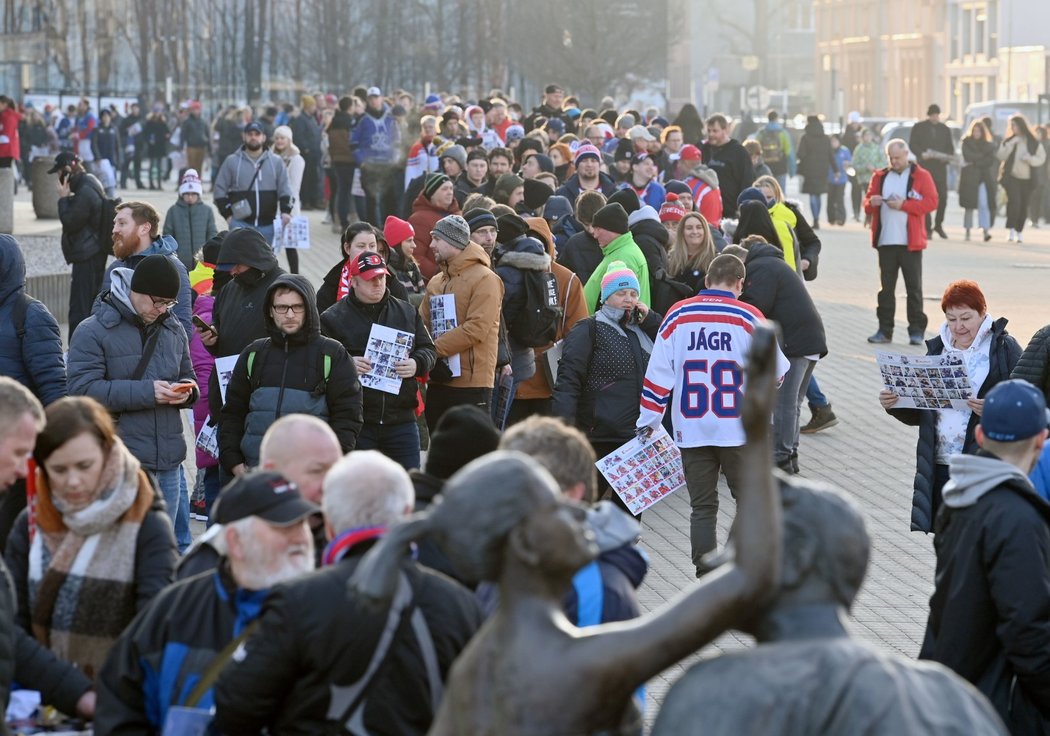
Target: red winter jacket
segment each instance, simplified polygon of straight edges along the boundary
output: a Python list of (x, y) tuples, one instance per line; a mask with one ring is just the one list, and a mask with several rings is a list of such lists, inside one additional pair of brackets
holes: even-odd
[[(907, 230), (908, 236), (907, 247), (909, 251), (919, 251), (925, 249), (927, 245), (925, 222), (925, 215), (934, 212), (938, 206), (938, 196), (935, 185), (929, 172), (917, 164), (911, 163), (905, 199), (901, 209), (908, 214)], [(871, 205), (872, 196), (881, 196), (883, 181), (889, 169), (884, 168), (875, 172), (871, 180), (863, 202), (865, 212), (871, 216), (872, 247), (877, 248), (881, 229), (880, 216), (881, 206)]]
[(20, 161), (20, 142), (18, 126), (21, 119), (21, 114), (13, 108), (6, 108), (0, 115), (0, 157), (7, 157)]

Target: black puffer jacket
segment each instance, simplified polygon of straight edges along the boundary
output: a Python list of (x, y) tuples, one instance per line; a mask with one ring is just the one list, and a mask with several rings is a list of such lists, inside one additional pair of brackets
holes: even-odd
[[(552, 400), (552, 413), (581, 430), (593, 441), (625, 441), (634, 436), (634, 428), (639, 415), (639, 401), (649, 355), (644, 352), (640, 360), (633, 356), (627, 336), (599, 318), (600, 314), (576, 322), (565, 339)], [(639, 327), (654, 341), (662, 319), (660, 313), (651, 310)]]
[[(936, 421), (936, 412), (916, 409), (889, 409), (888, 413), (906, 425), (920, 427), (916, 453), (916, 469), (913, 486), (911, 531), (933, 532), (933, 488), (937, 438)], [(1018, 362), (1021, 351), (1019, 344), (1006, 330), (1007, 318), (999, 318), (993, 322), (990, 350), (989, 374), (977, 393), (977, 398), (984, 398), (997, 383), (1008, 379)], [(980, 418), (972, 412), (967, 427), (963, 452), (971, 455), (979, 450), (975, 437), (975, 430)], [(927, 355), (940, 355), (945, 351), (942, 337), (938, 336), (926, 341), (928, 349)]]
[[(264, 606), (260, 629), (247, 641), (246, 656), (227, 665), (215, 686), (216, 724), (221, 732), (228, 735), (257, 734), (266, 726), (272, 736), (291, 736), (327, 733), (330, 710), (337, 719), (347, 706), (331, 702), (363, 676), (387, 616), (368, 613), (347, 596), (347, 584), (368, 546), (361, 543), (335, 564), (274, 589)], [(385, 664), (366, 697), (363, 728), (367, 733), (421, 736), (427, 732), (439, 704), (432, 701), (422, 651), (410, 625), (397, 635)], [(453, 662), (481, 625), (480, 607), (470, 591), (447, 578), (406, 559), (402, 566), (432, 639), (440, 677), (444, 681)]]
[(982, 450), (977, 457), (963, 459), (970, 462), (952, 465), (952, 485), (958, 485), (957, 501), (948, 503), (938, 516), (934, 542), (936, 553), (935, 589), (930, 601), (930, 613), (920, 658), (936, 660), (973, 684), (994, 706), (1012, 734), (1044, 734), (1050, 731), (1050, 620), (1046, 617), (1050, 602), (1050, 576), (1044, 564), (1031, 564), (1050, 557), (1050, 505), (1037, 495), (1022, 473)]
[(1010, 376), (1011, 378), (1027, 380), (1042, 391), (1050, 400), (1050, 325), (1046, 325), (1035, 333), (1014, 367)]
[[(269, 248), (263, 249), (244, 236), (236, 235), (236, 231), (231, 231), (222, 242), (219, 258), (230, 259), (223, 262), (236, 263), (250, 266), (252, 270), (232, 279), (224, 285), (215, 300), (212, 315), (218, 338), (216, 344), (207, 350), (217, 358), (239, 355), (244, 348), (253, 341), (267, 336), (264, 302), (267, 291), (274, 281), (285, 273), (278, 265), (276, 257)], [(210, 379), (208, 399), (210, 417), (215, 418), (220, 416), (222, 405), (217, 372), (213, 371)]]
[[(394, 297), (388, 292), (378, 304), (362, 304), (352, 293), (320, 315), (321, 333), (341, 343), (350, 355), (356, 357), (364, 356), (373, 324), (414, 334), (413, 348), (409, 355), (417, 364), (416, 376), (423, 376), (430, 371), (436, 361), (436, 349), (430, 335), (417, 311), (406, 301)], [(414, 422), (418, 382), (412, 379), (403, 379), (400, 392), (396, 395), (365, 387), (363, 393), (363, 422), (370, 424), (397, 424)]]
[(756, 243), (750, 247), (746, 261), (746, 275), (741, 300), (758, 308), (766, 318), (778, 322), (781, 328), (782, 349), (786, 357), (791, 358), (813, 355), (825, 356), (828, 352), (822, 320), (801, 278), (784, 260), (783, 251), (767, 243)]
[[(344, 452), (353, 451), (362, 423), (361, 387), (355, 367), (345, 349), (338, 341), (321, 335), (320, 320), (313, 297), (312, 286), (306, 278), (298, 275), (283, 275), (274, 281), (266, 293), (263, 310), (269, 337), (254, 341), (241, 352), (231, 377), (222, 411), (219, 436), (220, 458), (224, 468), (230, 471), (240, 463), (256, 466), (262, 437), (269, 425), (282, 416), (294, 413), (307, 413), (322, 417), (335, 431)], [(271, 306), (278, 288), (289, 288), (299, 293), (306, 305), (305, 320), (302, 327), (293, 335), (284, 335), (273, 321)], [(324, 375), (324, 357), (330, 357), (330, 372), (326, 380)]]
[(571, 236), (560, 250), (557, 262), (575, 273), (581, 282), (585, 284), (601, 262), (603, 257), (602, 249), (591, 235), (584, 230)]

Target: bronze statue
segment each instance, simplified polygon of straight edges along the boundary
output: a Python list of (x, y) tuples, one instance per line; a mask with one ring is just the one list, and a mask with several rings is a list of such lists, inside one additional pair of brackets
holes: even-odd
[(849, 637), (843, 621), (863, 581), (867, 567), (870, 543), (861, 515), (850, 501), (832, 488), (785, 479), (781, 481), (784, 529), (780, 587), (772, 606), (739, 628), (754, 635), (761, 644), (752, 650), (726, 655), (694, 665), (670, 690), (653, 729), (653, 736), (734, 736), (753, 733), (774, 736), (849, 734), (898, 736), (1006, 734), (1005, 726), (984, 696), (945, 667), (884, 653)]
[(556, 482), (524, 454), (496, 452), (467, 465), (449, 481), (438, 505), (395, 528), (366, 556), (351, 583), (352, 594), (385, 606), (396, 587), (396, 564), (411, 539), (431, 537), (447, 552), (457, 570), (470, 579), (498, 583), (501, 605), (452, 666), (444, 698), (430, 733), (434, 736), (545, 736), (569, 734), (639, 734), (643, 723), (631, 697), (634, 690), (667, 667), (706, 644), (764, 602), (773, 589), (778, 567), (781, 527), (771, 465), (770, 416), (776, 392), (774, 331), (765, 325), (755, 330), (747, 373), (747, 389), (742, 404), (742, 420), (748, 437), (746, 477), (734, 525), (735, 559), (705, 577), (672, 602), (639, 619), (578, 630), (561, 613), (561, 600), (576, 570), (595, 557), (597, 550), (581, 510), (560, 499)]

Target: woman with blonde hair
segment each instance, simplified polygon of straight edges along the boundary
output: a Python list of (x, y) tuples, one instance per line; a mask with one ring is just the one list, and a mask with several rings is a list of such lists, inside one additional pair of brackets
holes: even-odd
[[(305, 169), (305, 160), (301, 154), (299, 148), (294, 144), (292, 131), (289, 126), (283, 125), (275, 129), (273, 135), (273, 152), (279, 156), (284, 164), (286, 169), (289, 187), (291, 191), (292, 217), (298, 217), (301, 211), (300, 206), (300, 191)], [(289, 269), (292, 274), (298, 274), (298, 256), (297, 249), (289, 247), (284, 247), (289, 263)]]
[(818, 257), (821, 249), (821, 241), (802, 213), (797, 203), (786, 199), (776, 178), (771, 176), (763, 176), (756, 179), (753, 186), (761, 191), (765, 196), (770, 213), (774, 223), (785, 222), (792, 228), (799, 250), (801, 272), (805, 280), (809, 281), (816, 278)]
[(704, 278), (711, 263), (718, 254), (710, 228), (705, 218), (699, 212), (689, 212), (680, 221), (676, 230), (675, 237), (668, 254), (668, 274), (671, 279), (688, 285), (694, 294), (704, 288)]

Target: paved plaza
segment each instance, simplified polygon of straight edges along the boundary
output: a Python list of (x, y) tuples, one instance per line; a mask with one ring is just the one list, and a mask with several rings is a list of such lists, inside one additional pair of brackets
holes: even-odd
[[(921, 644), (934, 568), (931, 537), (909, 531), (911, 492), (917, 431), (890, 418), (878, 405), (879, 375), (873, 358), (877, 348), (921, 355), (926, 349), (906, 345), (903, 282), (899, 282), (896, 339), (892, 346), (871, 346), (864, 339), (876, 330), (875, 296), (878, 285), (877, 265), (867, 231), (853, 222), (842, 228), (823, 227), (819, 278), (809, 285), (825, 324), (830, 352), (814, 373), (840, 420), (839, 425), (816, 435), (803, 435), (800, 451), (801, 479), (831, 482), (853, 497), (864, 510), (874, 542), (869, 573), (849, 625), (856, 636), (890, 652), (914, 658)], [(1009, 331), (1024, 346), (1035, 331), (1050, 320), (1046, 297), (1050, 284), (1050, 230), (1027, 230), (1025, 245), (1006, 244), (1001, 218), (992, 243), (963, 242), (962, 227), (948, 226), (949, 241), (934, 238), (924, 257), (924, 286), (931, 337), (944, 321), (939, 304), (944, 285), (958, 278), (972, 278), (982, 285), (992, 316), (1010, 318)], [(643, 545), (651, 560), (651, 569), (640, 593), (644, 608), (653, 609), (672, 599), (692, 582), (688, 534), (688, 499), (683, 495), (667, 499), (644, 515)], [(302, 271), (316, 286), (339, 257), (338, 235), (320, 223), (322, 212), (310, 212), (314, 249), (301, 252)], [(58, 234), (57, 220), (36, 221), (24, 189), (16, 199), (16, 236)], [(140, 198), (153, 202), (163, 214), (176, 198), (174, 192), (123, 192), (125, 200)], [(704, 657), (750, 645), (749, 638), (729, 634), (699, 654)], [(733, 514), (733, 501), (722, 483), (719, 538), (723, 543)], [(650, 684), (650, 693), (658, 702), (682, 669), (676, 666)], [(963, 219), (953, 197), (947, 220), (954, 225)]]

